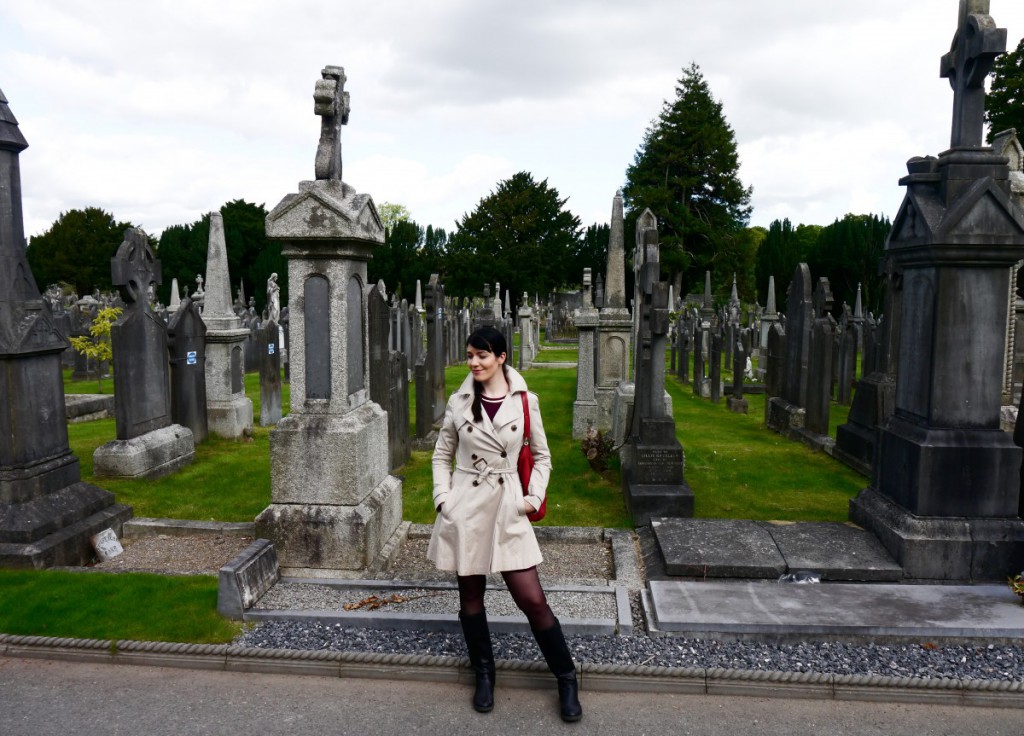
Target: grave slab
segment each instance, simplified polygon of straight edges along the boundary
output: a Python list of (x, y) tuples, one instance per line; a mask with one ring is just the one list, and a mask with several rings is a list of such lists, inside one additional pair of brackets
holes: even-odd
[(786, 570), (785, 560), (768, 530), (757, 522), (745, 520), (666, 518), (651, 518), (651, 527), (665, 561), (666, 572), (670, 575), (706, 577), (776, 578)]
[(823, 580), (851, 580), (867, 582), (889, 582), (903, 580), (903, 571), (874, 535), (861, 528), (851, 524), (820, 522), (758, 522), (769, 532), (782, 554), (788, 570), (809, 570), (819, 573)]
[(974, 586), (847, 583), (801, 585), (754, 581), (710, 581), (704, 582), (650, 581), (648, 599), (658, 630), (678, 635), (727, 638), (826, 638), (845, 639), (899, 637), (904, 640), (920, 637), (928, 641), (1024, 640), (1024, 608), (1006, 585), (978, 585)]

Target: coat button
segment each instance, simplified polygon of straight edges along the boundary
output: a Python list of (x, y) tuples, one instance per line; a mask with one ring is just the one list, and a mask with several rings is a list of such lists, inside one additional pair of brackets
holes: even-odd
[(473, 486), (479, 486), (479, 480), (474, 480), (472, 483)]
[(499, 477), (498, 481), (499, 485), (503, 485), (504, 481), (505, 480), (501, 477)]
[(516, 425), (512, 425), (511, 427), (511, 431), (515, 432), (517, 430), (517, 426)]
[(501, 457), (504, 458), (508, 457), (507, 456), (507, 452), (506, 451), (502, 451), (501, 453)]
[(477, 454), (472, 454), (471, 457), (472, 461), (473, 460), (479, 459), (478, 458)]
[(471, 426), (470, 425), (467, 429), (467, 432), (471, 432), (473, 431), (473, 427)]

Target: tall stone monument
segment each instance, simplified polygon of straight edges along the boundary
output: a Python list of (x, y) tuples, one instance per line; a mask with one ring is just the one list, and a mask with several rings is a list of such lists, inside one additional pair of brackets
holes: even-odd
[(316, 158), (316, 180), (299, 183), (299, 192), (287, 195), (267, 216), (267, 237), (281, 241), (288, 264), (288, 296), (291, 325), (291, 412), (270, 432), (272, 504), (256, 518), (257, 534), (274, 542), (284, 574), (320, 577), (358, 577), (385, 565), (389, 552), (398, 548), (402, 518), (402, 481), (389, 474), (388, 427), (386, 412), (368, 397), (367, 262), (384, 240), (384, 229), (370, 195), (357, 192), (342, 180), (341, 127), (349, 116), (349, 95), (343, 90), (346, 78), (342, 67), (327, 66), (314, 91), (315, 112), (322, 117), (322, 131)]
[(595, 399), (597, 403), (597, 428), (606, 434), (612, 427), (613, 422), (612, 413), (617, 388), (620, 383), (628, 380), (631, 349), (632, 320), (626, 304), (625, 284), (624, 222), (622, 192), (618, 191), (613, 199), (610, 234), (606, 268), (604, 301), (600, 311), (596, 337), (595, 360)]
[(666, 401), (665, 382), (665, 352), (668, 342), (669, 323), (668, 284), (660, 279), (660, 261), (656, 218), (650, 210), (645, 210), (637, 221), (637, 239), (641, 256), (641, 266), (638, 272), (641, 300), (637, 306), (640, 316), (637, 356), (635, 399), (628, 438), (622, 453), (622, 488), (626, 503), (635, 525), (647, 525), (653, 517), (689, 517), (693, 515), (693, 493), (684, 480), (684, 452), (676, 436), (670, 401)]
[[(245, 396), (244, 385), (245, 362), (243, 348), (250, 334), (232, 307), (229, 271), (222, 213), (212, 212), (210, 218), (203, 315), (203, 319), (207, 327), (206, 340), (207, 347), (206, 378), (208, 425), (210, 433), (229, 438), (238, 438), (252, 432), (254, 419), (252, 401)], [(257, 369), (261, 361), (261, 356), (255, 362)]]
[(112, 493), (81, 481), (79, 462), (69, 448), (61, 371), (61, 354), (69, 346), (56, 330), (25, 258), (19, 155), (28, 145), (3, 94), (0, 90), (0, 566), (37, 568), (85, 564), (93, 558), (89, 537), (110, 527), (119, 533), (122, 523), (131, 516), (131, 508), (116, 503)]
[(126, 305), (121, 316), (111, 327), (115, 401), (116, 439), (96, 448), (93, 456), (95, 476), (150, 478), (166, 475), (192, 462), (194, 455), (194, 438), (191, 430), (172, 421), (166, 324), (151, 311), (148, 296), (151, 285), (160, 284), (160, 262), (155, 257), (147, 235), (139, 228), (129, 228), (111, 263), (112, 279)]
[(598, 407), (595, 396), (594, 343), (595, 330), (599, 321), (599, 312), (593, 306), (591, 294), (591, 270), (586, 268), (583, 277), (583, 306), (575, 311), (574, 318), (578, 333), (577, 390), (576, 399), (573, 406), (573, 426), (572, 435), (575, 440), (585, 438), (588, 428), (597, 426)]
[(1018, 515), (1020, 449), (999, 426), (1008, 269), (1024, 256), (1024, 212), (1011, 199), (1007, 160), (982, 143), (986, 75), (994, 59), (1005, 49), (1006, 35), (988, 14), (989, 0), (961, 0), (958, 28), (949, 53), (942, 58), (941, 75), (949, 79), (955, 94), (950, 148), (937, 157), (913, 158), (908, 163), (909, 174), (899, 182), (908, 188), (885, 248), (904, 275), (895, 412), (880, 429), (872, 485), (851, 501), (851, 519), (875, 533), (912, 579), (999, 580), (1024, 568), (1024, 521)]

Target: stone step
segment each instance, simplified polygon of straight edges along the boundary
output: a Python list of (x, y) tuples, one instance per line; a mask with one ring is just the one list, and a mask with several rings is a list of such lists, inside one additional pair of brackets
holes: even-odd
[(903, 580), (903, 571), (872, 534), (850, 523), (828, 522), (775, 522), (721, 519), (653, 518), (651, 528), (664, 563), (664, 572), (670, 576), (709, 578), (776, 578), (786, 573), (797, 571), (813, 571), (826, 581), (892, 582)]

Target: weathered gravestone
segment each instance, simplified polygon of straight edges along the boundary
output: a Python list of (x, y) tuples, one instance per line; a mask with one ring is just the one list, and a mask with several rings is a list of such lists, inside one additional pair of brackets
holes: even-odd
[(316, 160), (317, 180), (299, 183), (299, 193), (289, 194), (267, 215), (266, 236), (281, 243), (288, 262), (289, 308), (291, 323), (291, 410), (270, 433), (272, 504), (256, 517), (257, 534), (274, 542), (284, 574), (324, 577), (358, 577), (385, 566), (391, 550), (397, 550), (402, 528), (402, 481), (388, 474), (388, 425), (386, 412), (369, 398), (365, 289), (367, 260), (384, 241), (384, 229), (371, 197), (343, 183), (340, 134), (349, 112), (349, 97), (344, 91), (345, 74), (341, 66), (324, 68), (314, 94), (316, 113), (322, 116), (322, 132)]
[(140, 228), (129, 228), (116, 254), (111, 260), (112, 281), (118, 288), (126, 304), (123, 314), (111, 327), (111, 343), (113, 358), (116, 432), (117, 438), (94, 450), (94, 476), (158, 478), (192, 462), (194, 455), (194, 439), (190, 429), (172, 422), (170, 402), (168, 352), (166, 327), (151, 311), (148, 299), (149, 286), (160, 282), (160, 263), (155, 257), (147, 236)]
[(260, 327), (258, 334), (258, 346), (261, 357), (260, 364), (260, 426), (273, 426), (281, 420), (282, 416), (280, 327), (274, 319), (270, 319)]
[(0, 90), (0, 566), (34, 568), (87, 564), (93, 557), (89, 537), (111, 527), (117, 532), (131, 515), (131, 508), (116, 503), (113, 494), (81, 481), (79, 461), (69, 449), (61, 371), (61, 355), (69, 344), (56, 330), (25, 258), (19, 155), (28, 145), (4, 96)]
[(903, 271), (903, 298), (894, 413), (880, 429), (872, 484), (851, 502), (851, 519), (875, 533), (911, 579), (1000, 580), (1024, 567), (1024, 521), (1019, 516), (1021, 450), (1000, 427), (1000, 400), (1007, 303), (1007, 271), (1024, 256), (1024, 213), (1011, 198), (1006, 160), (982, 144), (986, 76), (994, 59), (1005, 49), (1006, 31), (995, 27), (987, 0), (964, 0), (960, 6), (959, 25), (950, 52), (942, 58), (941, 75), (949, 78), (955, 95), (950, 149), (935, 158), (912, 158), (902, 182), (908, 189), (887, 241), (886, 252)]
[(747, 414), (749, 410), (749, 402), (743, 396), (744, 373), (746, 368), (747, 353), (742, 340), (736, 342), (733, 355), (733, 382), (731, 395), (727, 398), (727, 407), (730, 412)]
[(805, 438), (809, 435), (819, 435), (811, 438), (812, 446), (821, 447), (828, 442), (830, 406), (832, 395), (833, 360), (836, 325), (830, 313), (833, 303), (833, 299), (828, 278), (821, 277), (815, 290), (813, 307), (814, 315), (809, 344), (810, 352), (808, 363), (808, 373), (805, 424)]
[(638, 218), (637, 235), (642, 264), (638, 273), (642, 300), (638, 307), (641, 316), (638, 342), (635, 399), (628, 441), (622, 451), (622, 488), (626, 503), (635, 525), (648, 525), (653, 517), (693, 516), (693, 493), (683, 478), (684, 460), (683, 450), (676, 437), (670, 399), (666, 402), (665, 381), (665, 355), (669, 330), (668, 283), (659, 280), (660, 262), (656, 219), (649, 209)]
[(785, 333), (786, 337), (786, 353), (783, 365), (785, 371), (781, 378), (781, 394), (768, 400), (766, 410), (768, 428), (784, 433), (802, 428), (805, 424), (807, 396), (808, 364), (810, 352), (810, 336), (814, 318), (810, 271), (806, 263), (799, 263), (796, 268), (790, 283), (787, 298)]
[(595, 395), (594, 343), (595, 331), (599, 322), (599, 313), (593, 306), (591, 296), (591, 269), (584, 269), (583, 282), (583, 306), (575, 311), (574, 318), (578, 333), (577, 387), (576, 398), (573, 407), (573, 426), (572, 435), (575, 440), (585, 438), (588, 428), (597, 426), (598, 416), (598, 407)]
[(369, 387), (371, 400), (384, 408), (388, 416), (388, 433), (389, 467), (392, 471), (402, 466), (410, 458), (408, 381), (407, 372), (407, 354), (397, 350), (389, 350), (389, 332), (393, 324), (389, 318), (389, 309), (384, 298), (382, 282), (370, 289), (367, 296), (369, 339)]
[(167, 325), (171, 388), (171, 417), (173, 422), (189, 428), (192, 432), (194, 443), (202, 442), (208, 435), (205, 369), (206, 356), (205, 344), (206, 326), (198, 309), (190, 299), (178, 301), (178, 306)]
[[(229, 271), (222, 213), (213, 211), (210, 216), (210, 229), (208, 241), (205, 304), (203, 310), (203, 319), (207, 326), (206, 342), (207, 346), (206, 381), (208, 424), (211, 433), (228, 438), (238, 438), (252, 432), (254, 416), (252, 402), (244, 394), (244, 345), (251, 334), (232, 309)], [(253, 368), (258, 369), (258, 361)]]

